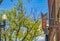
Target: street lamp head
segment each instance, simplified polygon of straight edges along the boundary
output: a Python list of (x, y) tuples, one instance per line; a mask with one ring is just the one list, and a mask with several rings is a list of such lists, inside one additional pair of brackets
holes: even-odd
[(5, 13), (2, 17), (2, 20), (5, 21), (7, 20), (7, 17)]

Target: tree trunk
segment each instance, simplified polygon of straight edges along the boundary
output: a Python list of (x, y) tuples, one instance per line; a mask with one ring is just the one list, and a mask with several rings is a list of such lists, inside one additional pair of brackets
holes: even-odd
[(54, 39), (55, 29), (54, 28), (50, 28), (49, 31), (49, 41), (54, 41)]
[(58, 27), (56, 31), (56, 41), (60, 41), (60, 27)]

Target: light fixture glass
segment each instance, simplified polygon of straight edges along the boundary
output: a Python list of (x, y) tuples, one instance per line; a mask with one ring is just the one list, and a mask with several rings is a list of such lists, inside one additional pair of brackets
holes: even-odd
[(5, 13), (2, 17), (2, 20), (7, 20), (7, 17)]

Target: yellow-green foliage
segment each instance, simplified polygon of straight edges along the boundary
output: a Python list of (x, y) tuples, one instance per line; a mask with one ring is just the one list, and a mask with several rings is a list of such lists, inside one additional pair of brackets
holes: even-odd
[[(20, 13), (18, 14), (16, 13), (16, 8), (13, 9), (13, 11), (6, 12), (6, 15), (7, 15), (7, 21), (6, 22), (7, 24), (5, 24), (9, 26), (8, 29), (6, 29), (6, 32), (4, 32), (4, 30), (2, 29), (2, 39), (4, 39), (4, 33), (5, 33), (6, 37), (7, 40), (9, 40), (9, 41), (13, 41), (13, 37), (16, 41), (17, 39), (20, 40), (22, 38), (23, 39), (22, 41), (24, 40), (24, 41), (28, 41), (29, 40), (29, 41), (32, 41), (34, 38), (36, 38), (37, 36), (40, 36), (42, 34), (43, 31), (42, 31), (42, 26), (40, 26), (41, 25), (41, 20), (38, 20), (36, 22), (32, 21), (29, 17), (24, 17), (24, 13)], [(26, 28), (24, 29), (24, 28)], [(15, 12), (14, 11), (15, 11)], [(25, 31), (24, 31), (25, 30)], [(24, 38), (25, 37), (25, 38)]]

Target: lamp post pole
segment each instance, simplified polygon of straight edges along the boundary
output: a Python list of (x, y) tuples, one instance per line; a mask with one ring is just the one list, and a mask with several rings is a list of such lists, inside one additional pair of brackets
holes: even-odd
[[(5, 31), (6, 20), (3, 21), (4, 27), (4, 31)], [(6, 41), (6, 37), (5, 33), (4, 33), (5, 41)]]
[(49, 36), (47, 35), (45, 35), (45, 41), (49, 41)]
[[(1, 25), (0, 25), (0, 41), (1, 41)], [(1, 23), (0, 23), (1, 24)]]

